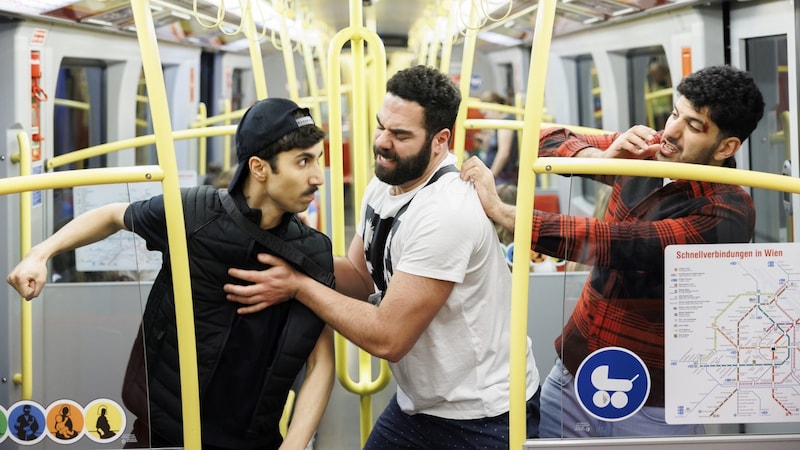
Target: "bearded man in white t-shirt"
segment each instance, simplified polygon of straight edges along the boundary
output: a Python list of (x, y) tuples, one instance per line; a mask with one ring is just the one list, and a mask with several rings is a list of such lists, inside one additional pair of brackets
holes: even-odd
[[(377, 421), (364, 448), (370, 450), (389, 448), (508, 448), (509, 375), (511, 304), (511, 275), (500, 248), (496, 230), (483, 211), (473, 185), (460, 179), (449, 143), (462, 96), (452, 81), (435, 69), (419, 65), (396, 73), (387, 83), (387, 92), (378, 114), (374, 145), (375, 173), (363, 196), (360, 220), (346, 257), (335, 260), (336, 290), (320, 285), (273, 256), (263, 255), (259, 260), (274, 267), (264, 272), (231, 269), (230, 275), (254, 283), (248, 286), (226, 285), (229, 300), (243, 302), (242, 312), (257, 310), (290, 297), (301, 301), (346, 338), (373, 355), (388, 360), (397, 382), (397, 392)], [(528, 338), (526, 388), (528, 437), (538, 436), (539, 378)]]

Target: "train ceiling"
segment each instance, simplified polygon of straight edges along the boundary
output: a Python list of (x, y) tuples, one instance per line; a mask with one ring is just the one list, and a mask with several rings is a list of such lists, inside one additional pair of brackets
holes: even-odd
[[(293, 41), (307, 35), (312, 29), (325, 34), (318, 38), (324, 40), (350, 24), (350, 0), (150, 0), (155, 26), (160, 39), (203, 46), (211, 50), (247, 51), (247, 42), (240, 31), (243, 5), (253, 4), (255, 21), (263, 35), (262, 48), (265, 53), (277, 52), (273, 31), (282, 29), (278, 12), (289, 18), (286, 29)], [(481, 18), (481, 31), (478, 36), (478, 50), (488, 50), (504, 46), (529, 45), (532, 40), (538, 0), (362, 0), (362, 14), (368, 26), (373, 27), (383, 39), (387, 48), (412, 46), (427, 34), (442, 26), (442, 18), (456, 11), (468, 18), (469, 5), (476, 4)], [(135, 32), (130, 0), (4, 0), (0, 4), (0, 13), (12, 17), (34, 17), (40, 20), (71, 23), (129, 33)], [(708, 1), (680, 0), (558, 0), (553, 35), (566, 34), (671, 8), (712, 3)], [(463, 29), (466, 19), (451, 19), (448, 26)]]

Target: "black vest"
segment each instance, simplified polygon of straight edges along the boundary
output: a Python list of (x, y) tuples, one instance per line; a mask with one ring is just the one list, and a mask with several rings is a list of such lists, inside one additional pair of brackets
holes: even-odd
[[(217, 369), (219, 360), (237, 316), (237, 305), (225, 299), (223, 284), (239, 282), (226, 274), (229, 267), (258, 270), (266, 267), (255, 259), (258, 252), (271, 252), (242, 232), (223, 208), (217, 191), (209, 186), (182, 190), (194, 312), (201, 409), (235, 407), (241, 399), (231, 398), (223, 405), (204, 404), (204, 394)], [(164, 264), (152, 288), (144, 314), (139, 337), (134, 344), (126, 375), (122, 396), (127, 408), (151, 428), (153, 445), (181, 446), (183, 441), (174, 296), (168, 255), (164, 256)], [(281, 314), (285, 321), (282, 330), (270, 335), (273, 342), (272, 360), (268, 361), (262, 378), (248, 381), (251, 395), (258, 396), (257, 406), (244, 436), (235, 436), (254, 448), (277, 448), (281, 441), (278, 425), (289, 390), (315, 344), (325, 323), (300, 302), (291, 300), (268, 308), (270, 314)], [(278, 238), (300, 250), (325, 269), (333, 272), (332, 246), (327, 236), (302, 224), (294, 215), (287, 215), (280, 226), (273, 231)], [(204, 425), (202, 441), (237, 442), (224, 436), (208, 436)], [(142, 331), (146, 342), (147, 385), (144, 379), (141, 337)], [(146, 387), (149, 386), (149, 421), (147, 413)], [(136, 434), (140, 442), (145, 438)], [(240, 198), (237, 203), (245, 205)]]

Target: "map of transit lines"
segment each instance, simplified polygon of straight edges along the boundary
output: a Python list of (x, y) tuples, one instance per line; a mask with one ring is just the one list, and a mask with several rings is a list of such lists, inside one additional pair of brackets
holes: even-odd
[(800, 422), (800, 278), (800, 245), (793, 243), (772, 243), (768, 244), (734, 244), (669, 246), (665, 253), (665, 331), (666, 419), (668, 423), (723, 423)]

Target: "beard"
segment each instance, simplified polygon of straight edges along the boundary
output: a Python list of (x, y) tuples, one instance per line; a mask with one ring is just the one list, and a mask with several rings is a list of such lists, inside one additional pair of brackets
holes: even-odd
[(375, 174), (378, 179), (392, 186), (398, 186), (419, 178), (424, 174), (427, 167), (430, 162), (430, 157), (432, 152), (431, 145), (432, 140), (428, 139), (423, 145), (416, 154), (403, 158), (398, 157), (396, 154), (374, 147), (373, 152), (375, 156), (379, 155), (387, 159), (394, 161), (394, 168), (391, 169), (375, 164)]

